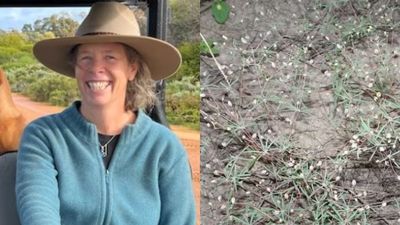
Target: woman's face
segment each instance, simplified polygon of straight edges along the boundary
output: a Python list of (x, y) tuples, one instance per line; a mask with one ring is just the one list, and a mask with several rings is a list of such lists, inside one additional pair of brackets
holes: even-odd
[(137, 67), (135, 63), (129, 63), (123, 44), (113, 43), (101, 43), (99, 44), (83, 44), (79, 46), (76, 54), (75, 75), (81, 95), (82, 100), (82, 104), (88, 107), (111, 106), (115, 106), (120, 104), (124, 107), (127, 84), (128, 80), (134, 80), (137, 71)]

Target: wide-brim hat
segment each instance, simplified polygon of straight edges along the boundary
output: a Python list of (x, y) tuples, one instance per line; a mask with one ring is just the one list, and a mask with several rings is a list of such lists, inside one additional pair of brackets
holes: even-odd
[(70, 62), (71, 49), (75, 46), (80, 44), (97, 43), (122, 43), (135, 49), (142, 57), (149, 68), (153, 80), (159, 80), (164, 79), (174, 74), (178, 69), (181, 63), (181, 56), (179, 52), (174, 46), (163, 40), (145, 36), (141, 36), (139, 25), (133, 12), (126, 6), (120, 3), (114, 2), (100, 2), (93, 5), (89, 13), (79, 27), (74, 37), (59, 38), (43, 40), (35, 44), (33, 48), (33, 52), (36, 58), (45, 66), (61, 74), (66, 75), (71, 77), (75, 77), (74, 66)]

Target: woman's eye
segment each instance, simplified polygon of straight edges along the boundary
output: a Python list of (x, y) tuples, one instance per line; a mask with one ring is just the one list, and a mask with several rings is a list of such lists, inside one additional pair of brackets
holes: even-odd
[(117, 59), (115, 58), (117, 57), (110, 55), (106, 56), (106, 59), (111, 60)]
[(78, 61), (87, 61), (91, 60), (91, 57), (87, 56), (81, 56), (83, 57), (79, 57)]

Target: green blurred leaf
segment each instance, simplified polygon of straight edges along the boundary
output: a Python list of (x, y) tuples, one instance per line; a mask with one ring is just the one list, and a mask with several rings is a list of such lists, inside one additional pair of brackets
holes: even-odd
[[(210, 57), (212, 56), (210, 52), (211, 49), (211, 51), (214, 56), (218, 56), (219, 54), (219, 50), (215, 45), (213, 42), (208, 40), (206, 45), (206, 43), (203, 40), (200, 44), (200, 53), (201, 55), (205, 55)], [(209, 47), (210, 47), (210, 49), (207, 47), (207, 43)]]
[(216, 22), (222, 24), (226, 22), (229, 16), (230, 9), (229, 6), (225, 1), (217, 0), (218, 1), (214, 1), (212, 5), (212, 14)]

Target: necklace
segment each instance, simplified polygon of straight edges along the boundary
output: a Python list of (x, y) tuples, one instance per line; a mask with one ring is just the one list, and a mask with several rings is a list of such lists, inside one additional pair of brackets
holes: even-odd
[(103, 158), (107, 156), (108, 154), (108, 144), (117, 136), (116, 135), (112, 136), (104, 145), (99, 144), (100, 146), (100, 148)]

